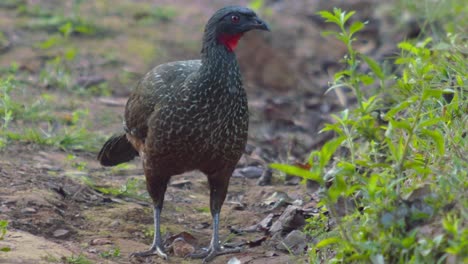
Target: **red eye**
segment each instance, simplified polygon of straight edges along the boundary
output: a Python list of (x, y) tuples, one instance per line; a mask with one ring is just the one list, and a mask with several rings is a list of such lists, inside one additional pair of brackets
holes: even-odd
[(237, 24), (238, 22), (239, 24), (240, 18), (240, 17), (236, 15), (232, 15), (234, 16), (231, 16), (231, 20), (232, 22)]

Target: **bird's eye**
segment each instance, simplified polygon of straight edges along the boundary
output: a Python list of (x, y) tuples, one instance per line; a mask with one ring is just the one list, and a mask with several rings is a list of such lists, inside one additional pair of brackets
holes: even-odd
[(236, 24), (239, 23), (240, 19), (240, 17), (236, 15), (232, 15), (234, 16), (231, 16), (231, 21)]

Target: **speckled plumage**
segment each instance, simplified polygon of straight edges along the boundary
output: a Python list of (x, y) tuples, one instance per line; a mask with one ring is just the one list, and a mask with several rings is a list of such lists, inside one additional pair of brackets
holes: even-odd
[(219, 10), (211, 17), (205, 28), (201, 56), (201, 60), (180, 61), (168, 63), (158, 66), (145, 75), (132, 93), (126, 105), (124, 126), (125, 134), (114, 136), (106, 142), (98, 156), (102, 165), (111, 166), (130, 160), (138, 154), (142, 159), (148, 191), (154, 203), (155, 235), (151, 250), (136, 254), (143, 257), (155, 253), (167, 259), (167, 255), (163, 252), (159, 225), (164, 196), (170, 177), (188, 171), (199, 170), (207, 175), (210, 188), (210, 207), (213, 217), (213, 235), (209, 251), (200, 255), (208, 261), (219, 254), (232, 252), (220, 248), (218, 235), (219, 213), (225, 199), (231, 175), (244, 150), (247, 139), (248, 127), (248, 107), (246, 94), (242, 84), (241, 74), (233, 49), (244, 32), (254, 29), (269, 30), (267, 25), (257, 17), (252, 10), (242, 7), (227, 7)]
[(174, 164), (174, 174), (179, 174), (185, 171), (201, 169), (215, 162), (224, 162), (237, 163), (244, 149), (247, 137), (248, 123), (248, 110), (246, 94), (243, 88), (238, 65), (234, 53), (227, 53), (222, 46), (210, 51), (210, 55), (206, 56), (203, 61), (197, 60), (170, 63), (161, 65), (149, 72), (141, 81), (127, 103), (125, 114), (125, 124), (130, 135), (137, 140), (144, 140), (146, 148), (150, 150), (152, 157), (171, 161), (165, 164)]

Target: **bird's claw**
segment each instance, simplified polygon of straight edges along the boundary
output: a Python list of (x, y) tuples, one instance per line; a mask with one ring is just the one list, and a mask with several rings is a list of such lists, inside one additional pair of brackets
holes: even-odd
[(223, 248), (213, 249), (215, 248), (210, 248), (201, 252), (195, 253), (188, 255), (189, 258), (199, 259), (203, 258), (203, 263), (207, 263), (214, 259), (216, 257), (220, 255), (222, 255), (234, 253), (239, 253), (241, 250), (240, 246), (235, 248), (231, 248), (227, 249)]
[(165, 254), (162, 248), (158, 246), (153, 246), (155, 247), (151, 247), (149, 250), (140, 252), (135, 252), (130, 255), (130, 257), (146, 257), (150, 256), (157, 255), (167, 261), (168, 257), (166, 253)]

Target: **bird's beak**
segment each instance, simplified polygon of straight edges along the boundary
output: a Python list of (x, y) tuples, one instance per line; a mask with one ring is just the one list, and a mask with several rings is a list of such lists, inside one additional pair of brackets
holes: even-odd
[(252, 17), (249, 27), (249, 29), (256, 29), (261, 30), (270, 31), (268, 24), (259, 18), (258, 17), (254, 17), (253, 19)]

